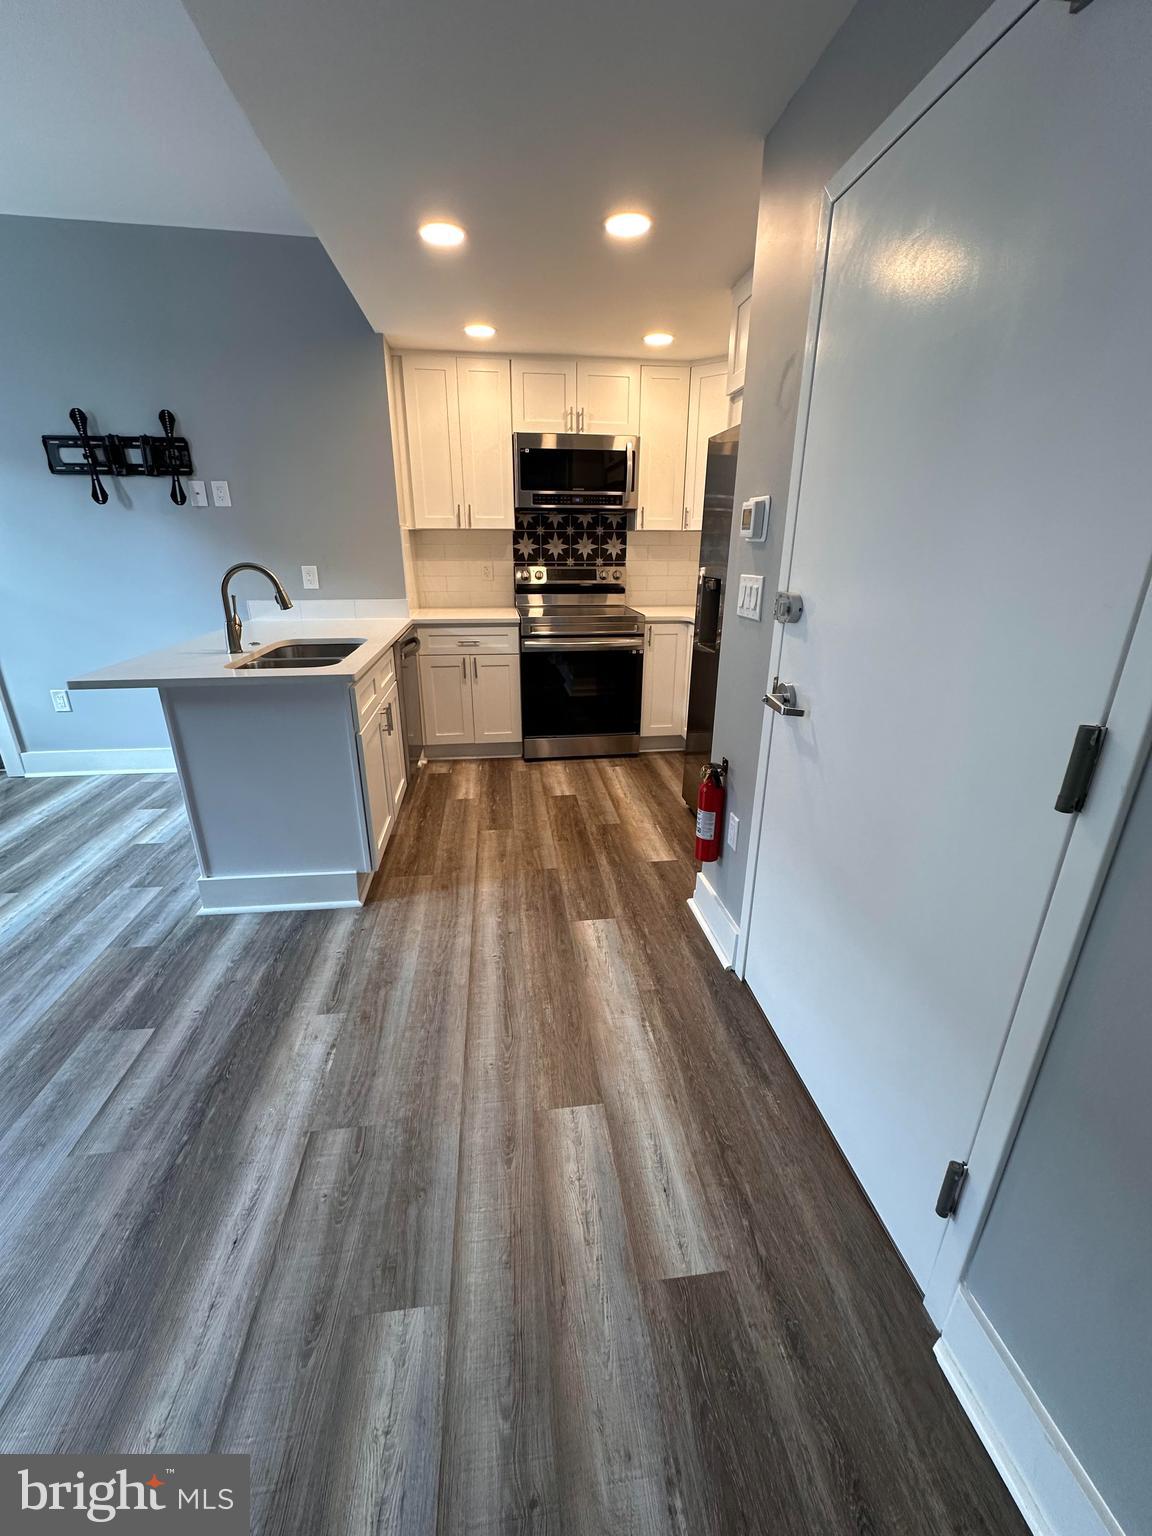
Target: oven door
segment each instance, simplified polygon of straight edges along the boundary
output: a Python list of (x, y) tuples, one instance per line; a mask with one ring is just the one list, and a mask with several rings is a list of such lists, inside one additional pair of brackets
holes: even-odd
[(559, 640), (523, 638), (521, 654), (521, 699), (525, 758), (637, 754), (639, 747), (643, 659), (643, 638), (630, 636)]
[(634, 510), (636, 505), (637, 454), (638, 440), (630, 435), (617, 437), (589, 434), (535, 434), (514, 434), (515, 502), (519, 509), (552, 506)]

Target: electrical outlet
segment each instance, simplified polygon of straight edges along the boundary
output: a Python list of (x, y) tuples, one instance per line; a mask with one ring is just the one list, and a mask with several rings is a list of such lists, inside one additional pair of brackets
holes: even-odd
[(481, 571), (482, 579), (491, 581), (493, 573), (493, 566), (489, 563), (484, 563), (481, 567)]
[(72, 706), (69, 693), (66, 689), (52, 689), (50, 693), (53, 708), (55, 712), (63, 713), (72, 712)]
[(208, 503), (205, 481), (192, 479), (186, 482), (188, 497), (188, 504), (197, 507), (206, 507)]
[(304, 589), (314, 590), (319, 589), (318, 570), (317, 566), (313, 565), (301, 565), (302, 584)]
[(211, 485), (211, 490), (214, 505), (218, 507), (228, 507), (232, 506), (229, 488), (227, 480), (212, 480)]
[(727, 821), (726, 843), (734, 852), (738, 847), (739, 818), (733, 813), (729, 813)]

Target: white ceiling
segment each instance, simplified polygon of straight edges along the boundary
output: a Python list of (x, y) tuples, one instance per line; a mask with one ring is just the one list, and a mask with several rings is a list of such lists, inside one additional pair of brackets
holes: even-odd
[[(677, 344), (655, 356), (683, 358), (721, 353), (727, 343), (728, 289), (753, 254), (762, 138), (850, 9), (853, 0), (184, 0), (223, 74), (374, 327), (398, 345), (636, 355), (648, 330), (673, 331)], [(622, 247), (601, 231), (606, 213), (629, 206), (648, 209), (656, 223), (648, 239)], [(465, 224), (470, 240), (455, 252), (432, 252), (415, 237), (419, 221), (437, 216)], [(467, 343), (460, 328), (470, 320), (488, 320), (499, 329), (493, 343)]]
[(179, 0), (3, 0), (0, 62), (0, 213), (310, 235), (285, 185), (221, 77)]

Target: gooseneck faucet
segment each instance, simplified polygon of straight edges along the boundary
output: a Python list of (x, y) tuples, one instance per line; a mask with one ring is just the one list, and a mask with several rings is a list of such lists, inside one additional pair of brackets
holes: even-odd
[(229, 584), (235, 574), (243, 570), (252, 570), (265, 576), (272, 586), (276, 602), (282, 610), (289, 610), (293, 604), (278, 578), (264, 566), (249, 562), (240, 562), (232, 566), (225, 572), (221, 584), (221, 597), (225, 615), (228, 649), (231, 654), (239, 654), (242, 650), (242, 622), (237, 611), (237, 601), (234, 595), (230, 599)]

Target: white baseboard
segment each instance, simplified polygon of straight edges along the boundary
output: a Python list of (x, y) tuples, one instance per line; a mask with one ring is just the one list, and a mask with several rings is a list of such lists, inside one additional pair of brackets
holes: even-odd
[(732, 968), (739, 931), (738, 926), (727, 911), (704, 874), (700, 873), (697, 877), (695, 889), (687, 904), (725, 968)]
[(295, 910), (329, 909), (361, 906), (371, 880), (371, 873), (352, 871), (268, 875), (201, 877), (198, 881), (202, 913), (208, 915)]
[(26, 751), (21, 755), (26, 776), (67, 776), (97, 774), (174, 773), (175, 764), (171, 747), (157, 748), (69, 750)]
[(962, 1286), (958, 1291), (935, 1349), (936, 1359), (1035, 1536), (1125, 1536), (1122, 1529), (996, 1331), (971, 1294)]

